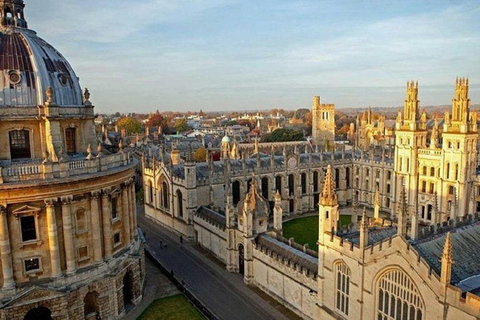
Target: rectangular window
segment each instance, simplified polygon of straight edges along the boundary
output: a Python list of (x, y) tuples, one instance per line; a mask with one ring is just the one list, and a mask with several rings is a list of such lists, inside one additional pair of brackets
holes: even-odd
[(78, 257), (80, 261), (83, 260), (87, 260), (89, 258), (88, 251), (88, 246), (84, 246), (79, 248), (78, 249)]
[(25, 271), (26, 273), (33, 272), (40, 270), (40, 262), (39, 258), (30, 258), (24, 260), (24, 265)]
[(112, 220), (116, 219), (117, 217), (118, 219), (117, 204), (117, 198), (112, 198), (111, 203), (111, 212)]
[(25, 216), (20, 218), (21, 228), (22, 237), (22, 241), (25, 242), (35, 240), (37, 239), (36, 227), (35, 222), (35, 216), (31, 215), (32, 216)]
[(115, 233), (113, 237), (114, 241), (114, 245), (116, 245), (120, 244), (121, 241), (120, 234), (118, 231), (117, 233)]

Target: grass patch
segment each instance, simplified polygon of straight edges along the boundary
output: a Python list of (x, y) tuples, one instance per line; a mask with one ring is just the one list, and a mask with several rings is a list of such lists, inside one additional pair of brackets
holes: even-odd
[(156, 319), (177, 320), (191, 319), (206, 320), (195, 307), (182, 295), (177, 295), (173, 296), (160, 299), (156, 300), (141, 314), (137, 320), (158, 320)]
[[(296, 243), (303, 244), (301, 245), (308, 243), (311, 250), (319, 251), (316, 243), (318, 239), (318, 216), (311, 216), (309, 217), (299, 218), (292, 220), (283, 223), (283, 237), (288, 238), (294, 237)], [(340, 215), (339, 221), (341, 226), (347, 225), (351, 223), (351, 215)]]

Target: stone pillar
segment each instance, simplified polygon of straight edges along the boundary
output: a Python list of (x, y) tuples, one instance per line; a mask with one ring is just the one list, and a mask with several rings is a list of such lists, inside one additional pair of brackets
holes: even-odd
[(8, 228), (7, 213), (6, 207), (0, 205), (0, 251), (2, 267), (3, 279), (3, 289), (11, 289), (15, 287), (15, 282), (13, 277), (13, 273), (11, 253), (11, 249), (10, 245)]
[(76, 271), (76, 264), (75, 249), (73, 235), (74, 231), (73, 230), (72, 223), (71, 202), (74, 197), (62, 197), (62, 209), (63, 231), (65, 249), (66, 267), (66, 274), (74, 274)]
[(136, 208), (136, 201), (135, 188), (135, 184), (133, 181), (130, 186), (130, 196), (129, 201), (131, 208), (131, 222), (132, 235), (131, 233), (132, 241), (135, 237), (137, 232), (137, 218), (136, 213), (137, 215)]
[(49, 246), (51, 267), (51, 277), (56, 278), (61, 277), (62, 273), (60, 262), (59, 242), (55, 210), (55, 200), (45, 200), (46, 206), (46, 211), (48, 231)]
[(106, 260), (110, 260), (112, 256), (112, 236), (111, 213), (111, 209), (110, 198), (109, 194), (110, 190), (103, 190), (102, 199), (102, 208), (103, 226), (104, 248), (105, 251), (104, 256)]
[(92, 234), (93, 248), (93, 261), (96, 263), (101, 263), (103, 255), (102, 252), (101, 226), (99, 205), (100, 205), (99, 201), (101, 195), (99, 191), (97, 191), (92, 193), (91, 200), (90, 199), (91, 211)]
[(131, 232), (130, 225), (130, 213), (128, 199), (129, 198), (128, 185), (126, 184), (122, 190), (122, 214), (124, 233), (124, 244), (126, 245), (130, 243)]

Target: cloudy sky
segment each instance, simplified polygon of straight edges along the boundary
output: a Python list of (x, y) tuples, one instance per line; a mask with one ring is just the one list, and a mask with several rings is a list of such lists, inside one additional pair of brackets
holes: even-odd
[(399, 1), (237, 0), (40, 0), (25, 0), (28, 25), (61, 52), (70, 61), (81, 81), (81, 85), (90, 89), (97, 112), (147, 112), (155, 110), (243, 110), (310, 107), (312, 96), (320, 95), (323, 103), (334, 103), (339, 107), (398, 106), (403, 104), (406, 80), (419, 80), (421, 105), (450, 104), (455, 76), (468, 76), (470, 80), (470, 97), (475, 105), (480, 102), (480, 1), (432, 1)]

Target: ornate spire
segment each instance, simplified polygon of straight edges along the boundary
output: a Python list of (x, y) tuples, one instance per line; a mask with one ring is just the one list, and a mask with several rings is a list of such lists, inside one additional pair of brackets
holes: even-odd
[(337, 195), (335, 189), (335, 182), (331, 165), (328, 165), (322, 192), (320, 195), (320, 204), (322, 205), (333, 206), (338, 204), (338, 200)]
[(366, 209), (364, 206), (363, 211), (362, 218), (360, 226), (360, 239), (359, 244), (360, 248), (365, 248), (367, 245), (368, 247), (368, 237), (369, 239), (368, 230), (368, 218), (366, 214)]
[(0, 0), (0, 9), (1, 25), (4, 27), (11, 27), (28, 28), (28, 25), (25, 19), (24, 15), (24, 11), (25, 5), (23, 0)]
[(441, 280), (444, 285), (450, 284), (451, 278), (451, 274), (453, 262), (453, 250), (451, 237), (451, 233), (449, 231), (446, 236), (443, 252), (441, 262)]

